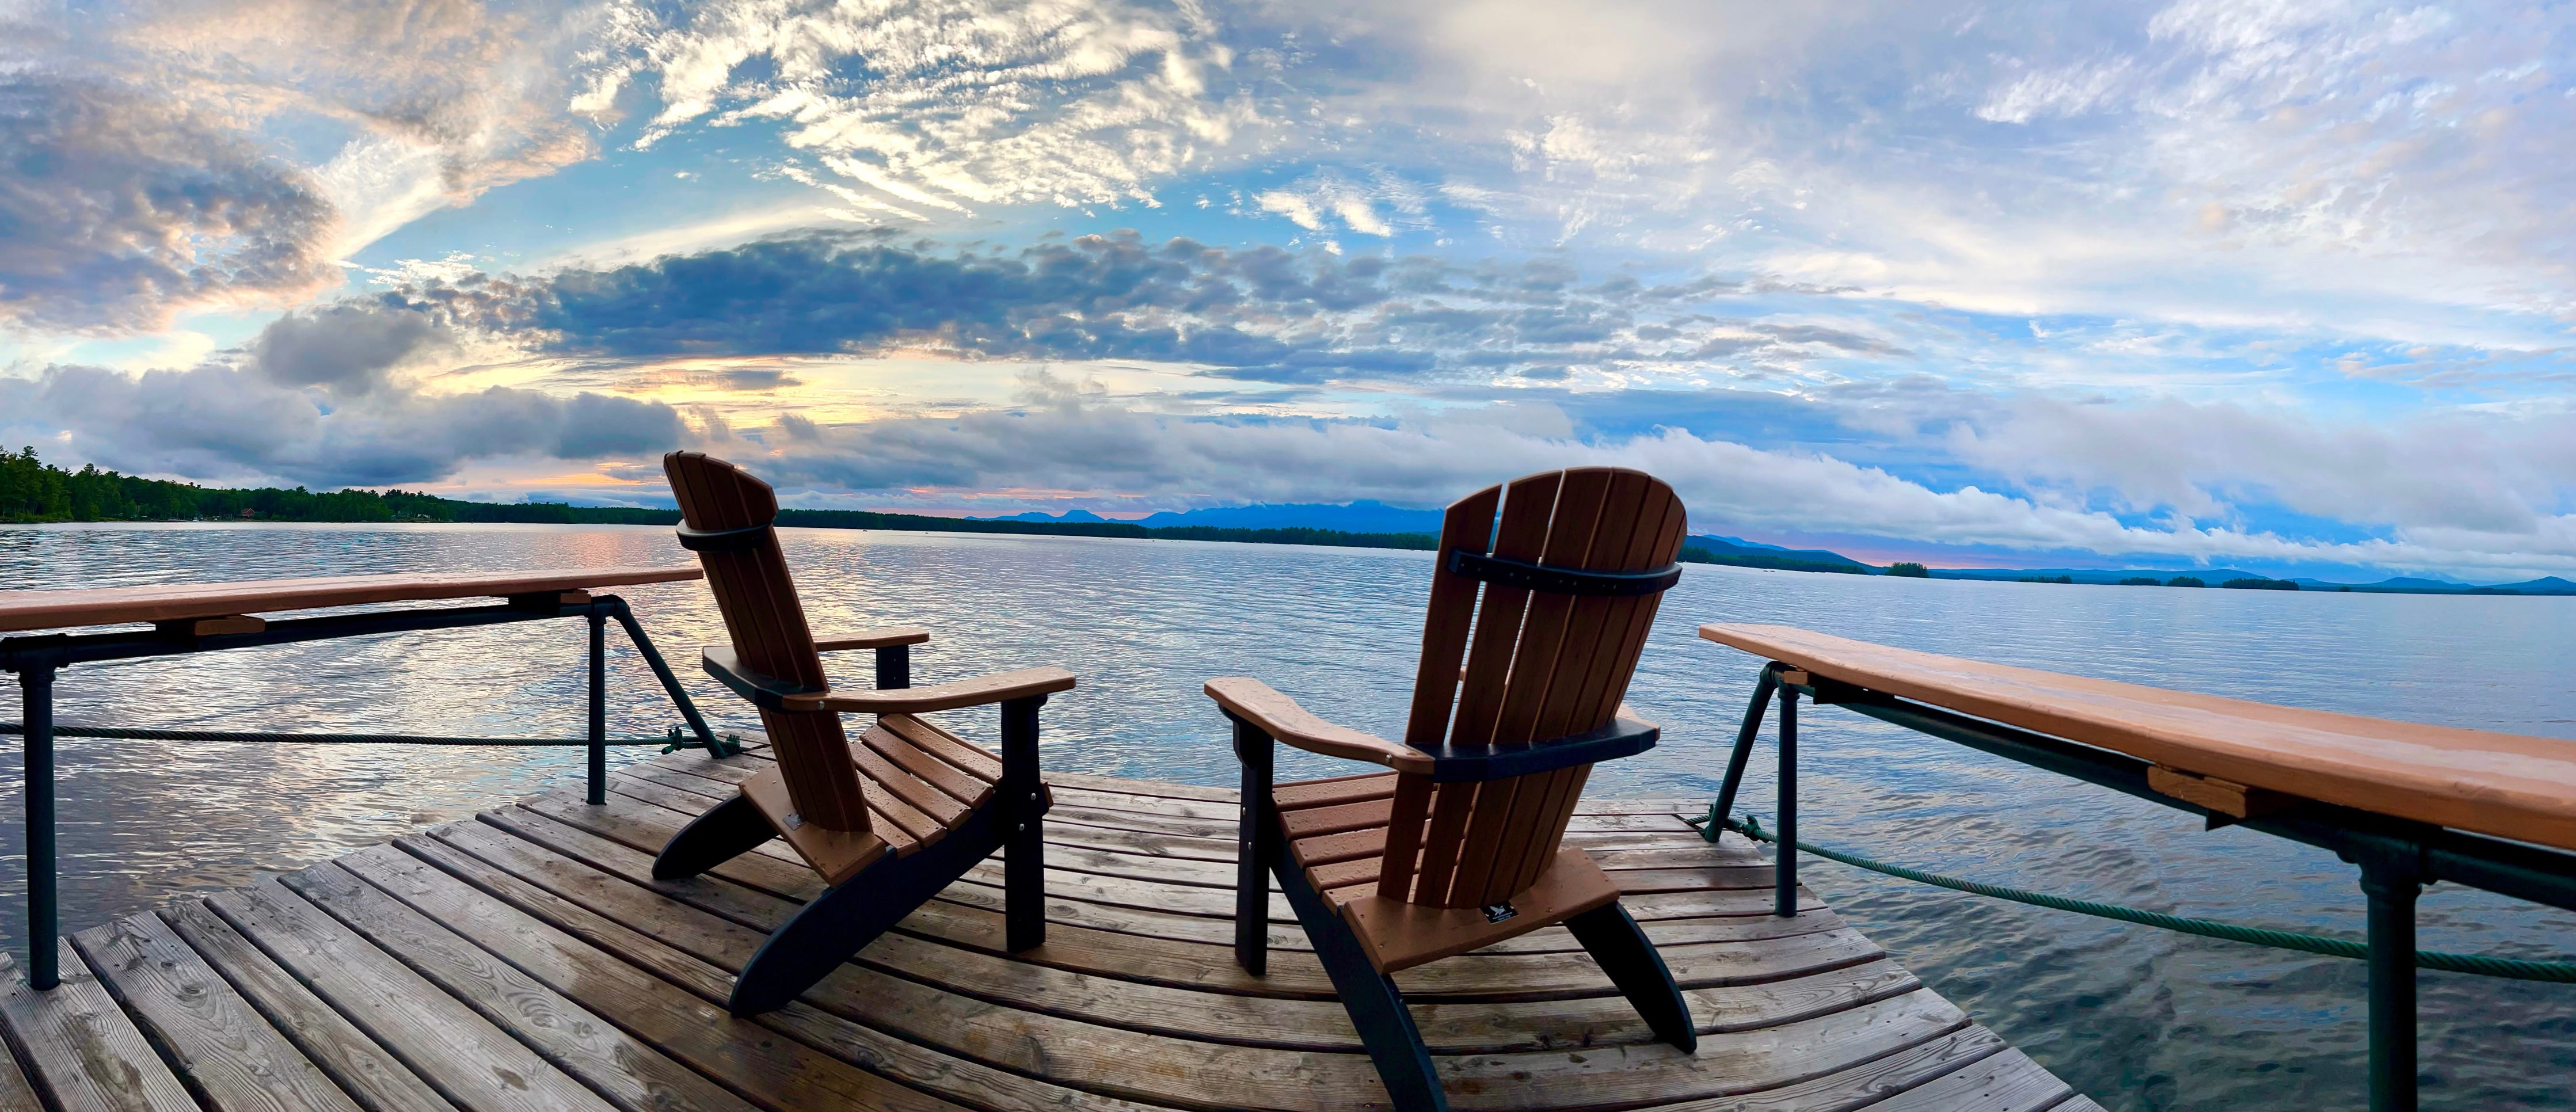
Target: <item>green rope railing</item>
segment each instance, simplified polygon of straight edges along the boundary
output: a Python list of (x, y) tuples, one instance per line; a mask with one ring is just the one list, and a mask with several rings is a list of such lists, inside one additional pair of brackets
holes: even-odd
[[(1819, 846), (1802, 840), (1795, 842), (1798, 851), (1890, 876), (1967, 893), (2200, 936), (2339, 958), (2365, 959), (2369, 948), (2362, 942), (2168, 915), (2119, 905), (2057, 896), (1943, 876)], [(2504, 978), (2576, 984), (2576, 964), (2525, 960), (2418, 950), (2415, 964), (2420, 968)], [(1707, 841), (1716, 842), (1720, 829), (1734, 831), (1760, 842), (1777, 844), (1779, 839), (1750, 815), (1739, 821), (1720, 818), (1712, 805), (1710, 816), (1688, 819)]]

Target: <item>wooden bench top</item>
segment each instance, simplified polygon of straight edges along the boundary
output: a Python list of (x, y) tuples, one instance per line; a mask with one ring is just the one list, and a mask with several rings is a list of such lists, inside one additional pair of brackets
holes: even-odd
[(177, 583), (122, 587), (0, 592), (0, 632), (166, 621), (401, 601), (508, 596), (699, 579), (703, 573), (697, 566), (563, 568), (497, 572), (383, 574), (205, 583)]
[(2198, 694), (1994, 664), (1868, 643), (1778, 625), (1710, 624), (1700, 628), (1701, 637), (1832, 679), (2004, 724), (2132, 755), (2172, 769), (2382, 814), (2566, 849), (2576, 849), (2576, 741), (2402, 722)]

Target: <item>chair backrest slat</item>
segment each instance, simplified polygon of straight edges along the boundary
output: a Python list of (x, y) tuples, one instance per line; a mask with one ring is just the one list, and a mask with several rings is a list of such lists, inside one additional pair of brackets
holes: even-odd
[[(1413, 889), (1399, 897), (1410, 902), (1449, 906), (1447, 898), (1456, 874), (1478, 785), (1473, 783), (1431, 784), (1430, 821), (1423, 839), (1419, 869)], [(1428, 781), (1428, 777), (1399, 775), (1399, 792), (1407, 780)], [(1391, 863), (1382, 858), (1381, 869)]]
[[(1483, 744), (1491, 741), (1509, 687), (1514, 654), (1531, 593), (1523, 588), (1486, 584), (1468, 651), (1467, 663), (1448, 737), (1451, 744)], [(1543, 556), (1561, 473), (1546, 473), (1516, 480), (1506, 486), (1500, 524), (1495, 531), (1494, 556), (1533, 563)]]
[(1381, 858), (1378, 894), (1385, 898), (1402, 900), (1409, 897), (1424, 838), (1424, 825), (1428, 818), (1434, 795), (1434, 785), (1426, 776), (1400, 776), (1391, 806), (1391, 814), (1385, 848)]
[[(1613, 666), (1626, 648), (1620, 622), (1642, 602), (1651, 607), (1654, 598), (1567, 598), (1566, 631), (1543, 707), (1530, 734), (1531, 740), (1564, 736), (1584, 728), (1575, 723), (1606, 720), (1597, 695), (1614, 674)], [(1635, 570), (1656, 566), (1650, 542), (1640, 545), (1638, 522), (1655, 481), (1639, 472), (1620, 472), (1606, 476), (1601, 527), (1595, 530), (1581, 560), (1583, 567), (1611, 570)]]
[[(1479, 583), (1461, 575), (1437, 574), (1432, 585), (1414, 696), (1405, 736), (1406, 743), (1422, 750), (1438, 746), (1446, 735), (1477, 608)], [(1462, 548), (1480, 555), (1490, 551), (1495, 513), (1504, 489), (1498, 485), (1476, 492), (1450, 506), (1444, 517), (1438, 558), (1445, 561), (1448, 553)]]
[[(1667, 484), (1627, 469), (1583, 468), (1526, 477), (1464, 498), (1446, 515), (1407, 740), (1416, 747), (1530, 744), (1606, 726), (1618, 708), (1657, 610), (1658, 596), (1573, 596), (1481, 582), (1449, 570), (1447, 553), (1461, 548), (1502, 557), (1550, 566), (1602, 571), (1642, 571), (1671, 563), (1687, 526), (1683, 508)], [(1430, 784), (1428, 776), (1401, 776), (1378, 889), (1384, 897), (1459, 908), (1498, 902), (1532, 884), (1554, 857), (1588, 775), (1588, 765), (1477, 783)]]
[[(750, 670), (819, 690), (828, 684), (786, 561), (774, 533), (740, 549), (700, 551), (699, 555), (737, 657)], [(865, 831), (872, 827), (839, 715), (762, 708), (760, 714), (790, 797), (803, 821), (838, 830)], [(687, 526), (705, 532), (739, 530), (773, 523), (778, 511), (772, 487), (729, 463), (693, 451), (666, 454), (663, 466)]]
[[(1578, 607), (1588, 616), (1599, 607), (1579, 607), (1581, 603), (1608, 601), (1542, 593), (1531, 598), (1518, 643), (1511, 648), (1513, 664), (1511, 682), (1493, 738), (1495, 744), (1518, 744), (1560, 735), (1539, 733), (1541, 713), (1552, 695), (1561, 702), (1570, 694), (1557, 673), (1559, 664), (1569, 655), (1582, 655), (1588, 647), (1570, 636), (1583, 623), (1576, 620)], [(1592, 550), (1595, 531), (1601, 525), (1612, 474), (1607, 469), (1592, 468), (1565, 472), (1540, 563), (1591, 569), (1605, 567)]]
[(1560, 849), (1563, 836), (1578, 803), (1590, 770), (1587, 764), (1558, 770), (1555, 802), (1540, 821), (1544, 838), (1533, 842), (1518, 872), (1507, 888), (1507, 892), (1520, 891), (1535, 882)]

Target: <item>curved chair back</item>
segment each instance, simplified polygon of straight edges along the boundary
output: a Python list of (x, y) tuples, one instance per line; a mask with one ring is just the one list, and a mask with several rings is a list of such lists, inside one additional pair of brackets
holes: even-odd
[[(1447, 509), (1405, 743), (1430, 754), (1502, 751), (1600, 730), (1616, 716), (1657, 609), (1661, 588), (1624, 593), (1567, 593), (1545, 579), (1544, 568), (1627, 573), (1662, 568), (1675, 560), (1686, 528), (1685, 510), (1670, 486), (1640, 471), (1614, 468), (1583, 468), (1532, 475), (1470, 495)], [(1437, 783), (1431, 774), (1400, 774), (1378, 881), (1382, 897), (1443, 908), (1492, 905), (1531, 885), (1554, 858), (1591, 765), (1579, 765), (1484, 781)]]
[[(771, 486), (730, 463), (692, 451), (666, 454), (663, 466), (683, 518), (683, 543), (697, 550), (736, 655), (749, 670), (820, 691), (829, 685), (773, 526), (779, 509)], [(761, 717), (788, 792), (802, 820), (835, 830), (866, 831), (871, 827), (848, 743), (837, 714), (796, 712), (763, 707)]]

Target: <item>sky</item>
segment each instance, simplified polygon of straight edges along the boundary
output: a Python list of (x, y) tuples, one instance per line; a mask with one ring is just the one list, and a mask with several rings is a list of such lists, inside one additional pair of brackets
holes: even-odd
[(473, 498), (667, 506), (659, 454), (691, 447), (743, 462), (798, 505), (974, 515), (1374, 501), (1429, 508), (1514, 474), (1589, 463), (1643, 467), (1677, 487), (1699, 531), (1945, 566), (2231, 568), (2326, 576), (2442, 575), (2489, 583), (2576, 570), (2576, 10), (2564, 4), (1733, 2), (1152, 3), (1121, 0), (134, 0), (96, 5), (0, 0), (0, 441), (57, 461), (210, 484), (398, 487)]

